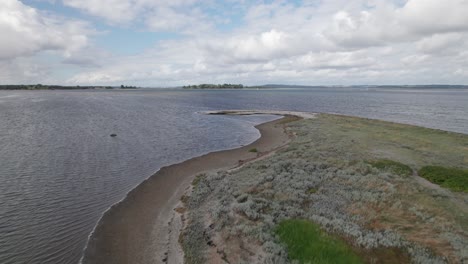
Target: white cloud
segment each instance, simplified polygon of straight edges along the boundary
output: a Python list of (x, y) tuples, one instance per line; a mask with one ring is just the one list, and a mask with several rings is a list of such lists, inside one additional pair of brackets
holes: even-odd
[(206, 20), (208, 20), (205, 16), (202, 11), (196, 8), (190, 9), (182, 9), (175, 7), (163, 6), (161, 7), (156, 7), (147, 12), (145, 18), (145, 23), (148, 30), (155, 32), (177, 32), (189, 35), (193, 35), (206, 34), (213, 30), (211, 23)]
[(345, 10), (341, 10), (335, 13), (331, 24), (324, 32), (331, 40), (342, 47), (359, 48), (403, 42), (415, 41), (423, 37), (428, 37), (437, 34), (442, 34), (468, 31), (468, 1), (464, 0), (409, 0), (402, 6), (396, 6), (382, 0), (376, 0), (371, 9), (351, 13)]
[(427, 54), (442, 55), (455, 54), (465, 47), (466, 47), (466, 43), (468, 39), (467, 34), (453, 33), (446, 34), (438, 34), (434, 35), (424, 38), (417, 42), (417, 49), (421, 52)]
[(453, 32), (468, 31), (468, 1), (464, 0), (409, 0), (404, 7), (396, 11), (396, 18), (408, 27), (410, 31), (422, 34), (444, 33)]
[(337, 69), (356, 68), (360, 68), (376, 64), (375, 59), (368, 57), (365, 53), (361, 52), (321, 52), (319, 53), (310, 53), (305, 55), (298, 58), (296, 63), (300, 63), (302, 67), (306, 68), (327, 69)]
[(53, 50), (60, 51), (67, 55), (77, 51), (88, 44), (88, 41), (86, 25), (81, 22), (75, 21), (67, 21), (42, 14), (35, 9), (27, 6), (16, 0), (4, 0), (0, 2), (0, 35), (3, 36), (0, 42), (0, 60), (11, 59), (21, 56), (28, 56), (46, 50)]
[(201, 46), (207, 52), (208, 56), (218, 57), (218, 63), (223, 63), (228, 64), (244, 62), (252, 62), (267, 61), (287, 56), (289, 52), (293, 51), (289, 45), (291, 44), (291, 38), (287, 33), (273, 29), (269, 30), (271, 31), (262, 32), (258, 34), (233, 36), (226, 38), (222, 37), (218, 38), (211, 38), (203, 43)]
[[(296, 3), (289, 1), (275, 1), (267, 2), (226, 0), (229, 4), (229, 9), (217, 1), (181, 0), (168, 1), (158, 0), (56, 0), (66, 5), (100, 18), (116, 27), (156, 34), (160, 32), (176, 32), (177, 39), (158, 40), (152, 48), (143, 50), (138, 54), (116, 56), (97, 47), (89, 47), (89, 41), (82, 24), (45, 15), (16, 1), (8, 0), (0, 5), (15, 3), (26, 14), (18, 17), (28, 17), (18, 22), (0, 23), (0, 31), (5, 24), (17, 36), (16, 45), (0, 43), (0, 54), (12, 58), (38, 53), (43, 50), (59, 50), (67, 67), (91, 66), (66, 79), (71, 84), (106, 84), (177, 85), (201, 82), (227, 82), (252, 84), (278, 82), (313, 84), (325, 84), (463, 82), (468, 82), (468, 77), (464, 69), (468, 68), (468, 5), (468, 0), (329, 0), (325, 1), (313, 0)], [(38, 61), (32, 63), (16, 63), (17, 70), (24, 66), (33, 72)], [(40, 28), (41, 34), (23, 34), (16, 23), (35, 32)], [(224, 23), (231, 23), (223, 28)], [(48, 73), (54, 72), (49, 68)]]
[(3, 84), (16, 83), (26, 84), (35, 83), (45, 83), (52, 80), (52, 71), (51, 67), (38, 60), (29, 58), (16, 58), (18, 59), (7, 61), (0, 61), (0, 79)]

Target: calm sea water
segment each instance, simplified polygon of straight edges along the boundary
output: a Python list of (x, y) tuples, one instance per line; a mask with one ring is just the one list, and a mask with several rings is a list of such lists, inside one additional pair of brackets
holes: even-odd
[[(169, 91), (149, 90), (127, 91), (0, 91), (0, 263), (77, 263), (86, 244), (88, 236), (104, 211), (113, 204), (124, 198), (127, 192), (161, 167), (212, 151), (236, 147), (253, 142), (259, 135), (252, 125), (277, 118), (272, 116), (258, 116), (242, 117), (201, 115), (197, 111), (224, 109), (268, 109), (339, 113), (413, 124), (468, 134), (468, 91), (413, 90), (379, 91), (332, 89), (307, 90), (197, 91)], [(117, 137), (109, 137), (116, 132)]]

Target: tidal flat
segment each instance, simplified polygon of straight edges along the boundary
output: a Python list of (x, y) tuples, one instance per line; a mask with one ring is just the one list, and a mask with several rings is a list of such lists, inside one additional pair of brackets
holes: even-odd
[[(199, 174), (183, 200), (183, 208), (179, 208), (184, 224), (179, 241), (183, 247), (185, 263), (346, 263), (350, 261), (364, 263), (464, 263), (468, 261), (468, 200), (466, 172), (468, 168), (468, 135), (382, 121), (346, 116), (319, 114), (313, 119), (296, 120), (286, 124), (286, 132), (293, 136), (290, 143), (282, 149), (234, 169)], [(456, 188), (446, 188), (443, 184), (425, 179), (418, 173), (434, 166), (445, 168), (448, 172), (457, 171)], [(326, 251), (334, 247), (327, 244), (322, 247), (324, 254), (316, 254), (306, 245), (327, 242), (342, 248), (340, 258), (328, 259), (337, 255)], [(304, 231), (316, 235), (303, 236)]]

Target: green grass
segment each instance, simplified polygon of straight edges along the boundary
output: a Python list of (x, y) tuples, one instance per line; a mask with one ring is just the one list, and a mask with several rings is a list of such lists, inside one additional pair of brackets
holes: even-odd
[(468, 170), (454, 168), (450, 168), (439, 166), (425, 166), (419, 170), (419, 175), (434, 183), (446, 188), (451, 189), (449, 190), (460, 192), (464, 192), (468, 193)]
[(380, 160), (371, 161), (368, 163), (372, 165), (372, 166), (381, 170), (386, 170), (402, 176), (408, 176), (412, 174), (412, 168), (407, 165), (403, 164), (399, 162), (386, 159), (382, 159)]
[(257, 148), (253, 148), (249, 150), (249, 152), (256, 153), (258, 152)]
[(352, 250), (347, 244), (338, 238), (330, 235), (320, 229), (319, 225), (306, 220), (285, 220), (279, 224), (275, 231), (280, 238), (281, 241), (286, 244), (289, 258), (293, 260), (299, 261), (299, 263), (343, 263), (350, 264), (363, 262)]

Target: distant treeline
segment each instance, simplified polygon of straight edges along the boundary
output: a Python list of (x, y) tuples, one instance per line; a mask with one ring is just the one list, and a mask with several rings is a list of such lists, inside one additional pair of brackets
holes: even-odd
[[(0, 90), (62, 90), (95, 89), (116, 89), (120, 87), (104, 86), (69, 86), (53, 85), (49, 85), (36, 84), (32, 85), (0, 85)], [(135, 89), (138, 87), (134, 86), (128, 86), (122, 85), (121, 84), (120, 89)]]
[(184, 89), (241, 89), (245, 87), (241, 84), (201, 84), (199, 85), (193, 85), (183, 86)]
[(133, 86), (129, 86), (121, 85), (120, 88), (123, 89), (136, 89), (139, 87)]

